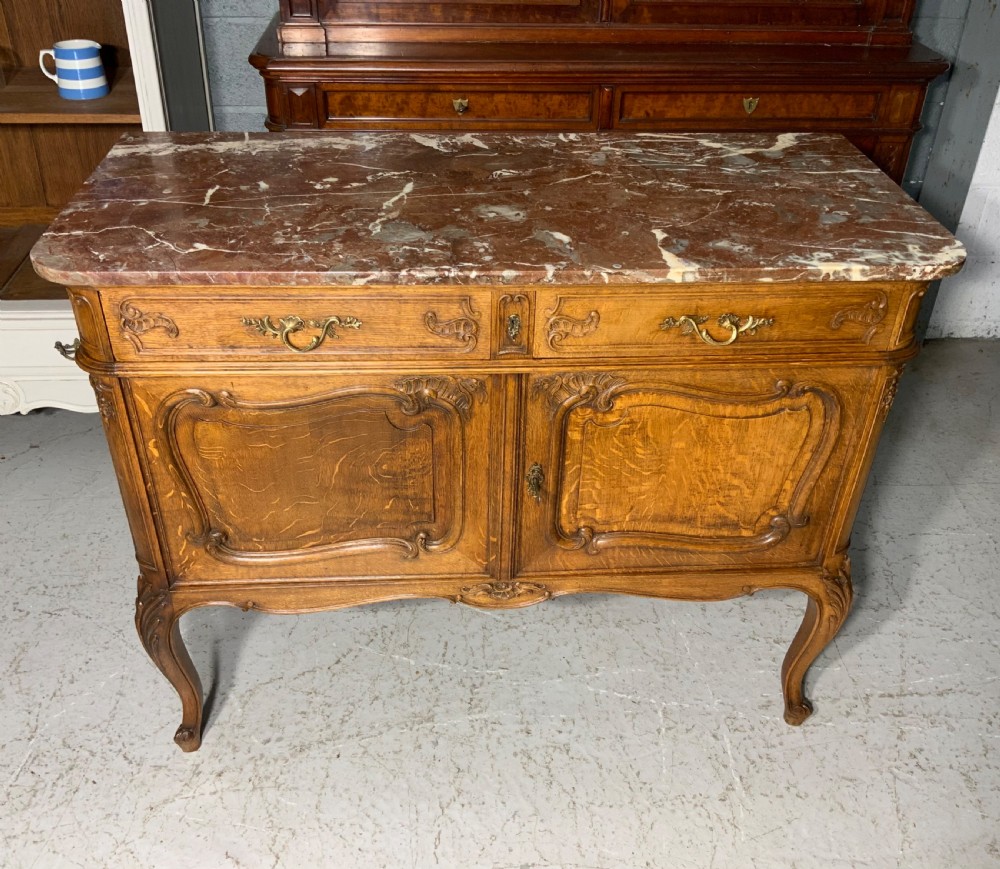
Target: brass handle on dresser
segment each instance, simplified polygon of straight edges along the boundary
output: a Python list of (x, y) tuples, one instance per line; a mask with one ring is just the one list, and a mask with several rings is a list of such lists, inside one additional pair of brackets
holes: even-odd
[(465, 113), (469, 107), (469, 100), (466, 98), (458, 98), (451, 100), (455, 111), (460, 115)]
[(521, 330), (521, 318), (517, 313), (507, 316), (506, 331), (508, 337), (511, 342), (516, 343), (518, 340)]
[(81, 343), (80, 339), (76, 338), (71, 344), (67, 345), (60, 341), (55, 341), (54, 348), (65, 358), (71, 360), (75, 360), (76, 355), (80, 347)]
[(544, 479), (544, 473), (542, 467), (539, 463), (535, 462), (531, 466), (525, 478), (529, 494), (537, 501), (541, 501), (541, 490)]
[[(262, 335), (273, 337), (279, 337), (284, 345), (293, 352), (302, 353), (310, 352), (321, 346), (327, 337), (338, 338), (336, 328), (359, 330), (363, 323), (355, 317), (332, 316), (322, 320), (313, 319), (307, 320), (294, 315), (279, 318), (277, 325), (270, 317), (253, 318), (249, 317), (242, 317), (242, 324), (256, 330)], [(319, 334), (313, 337), (306, 345), (298, 346), (292, 342), (290, 337), (308, 326), (320, 330)]]
[(745, 112), (749, 115), (755, 111), (759, 103), (760, 99), (759, 97), (747, 97), (743, 99), (743, 105)]
[(762, 318), (749, 315), (741, 322), (742, 318), (735, 314), (728, 313), (719, 316), (717, 322), (719, 326), (729, 331), (728, 337), (723, 340), (714, 339), (707, 330), (700, 327), (710, 319), (706, 316), (684, 315), (678, 318), (668, 317), (661, 322), (660, 329), (666, 331), (672, 328), (679, 328), (682, 335), (694, 335), (706, 344), (713, 346), (727, 346), (734, 343), (740, 335), (754, 335), (758, 329), (773, 325), (775, 318)]

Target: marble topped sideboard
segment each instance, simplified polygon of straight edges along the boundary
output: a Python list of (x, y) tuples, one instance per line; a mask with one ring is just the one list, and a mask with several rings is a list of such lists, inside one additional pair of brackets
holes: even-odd
[(145, 648), (183, 700), (178, 745), (198, 749), (202, 726), (201, 688), (177, 626), (183, 612), (220, 603), (273, 612), (309, 612), (395, 598), (437, 597), (481, 607), (518, 607), (577, 592), (616, 592), (713, 601), (772, 587), (796, 588), (807, 595), (806, 615), (781, 667), (786, 721), (798, 725), (812, 712), (802, 690), (807, 669), (842, 625), (852, 599), (847, 543), (863, 486), (903, 365), (915, 355), (914, 324), (927, 284), (962, 267), (964, 248), (843, 138), (824, 134), (434, 135), (392, 133), (355, 135), (150, 134), (126, 138), (113, 151), (32, 252), (38, 273), (69, 288), (82, 339), (76, 359), (93, 379), (141, 566), (136, 621)]

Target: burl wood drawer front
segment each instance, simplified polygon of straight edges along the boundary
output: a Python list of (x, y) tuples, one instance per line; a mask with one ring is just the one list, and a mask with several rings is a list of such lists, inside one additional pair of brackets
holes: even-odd
[(489, 357), (490, 293), (486, 291), (447, 295), (424, 292), (339, 296), (331, 292), (285, 292), (279, 299), (261, 295), (222, 295), (212, 298), (203, 291), (164, 290), (144, 295), (140, 290), (114, 290), (101, 295), (115, 356), (119, 359), (283, 359), (335, 357), (422, 358), (430, 356), (481, 359)]
[(660, 373), (626, 369), (533, 375), (525, 383), (526, 429), (521, 471), (519, 573), (530, 574), (692, 566), (727, 568), (742, 565), (795, 565), (818, 560), (837, 516), (840, 494), (886, 377), (880, 369), (736, 366), (711, 372)]
[(464, 129), (511, 129), (558, 124), (561, 129), (597, 129), (595, 89), (588, 87), (541, 87), (537, 89), (484, 89), (481, 85), (471, 87), (457, 84), (452, 86), (369, 86), (353, 89), (336, 86), (324, 86), (322, 96), (325, 113), (324, 127), (334, 129)]
[(783, 350), (805, 353), (886, 349), (910, 342), (912, 324), (905, 323), (911, 297), (918, 289), (911, 285), (838, 284), (835, 292), (824, 290), (822, 284), (799, 286), (777, 293), (774, 284), (763, 284), (769, 289), (719, 285), (699, 290), (649, 291), (623, 290), (620, 294), (552, 291), (538, 292), (534, 347), (537, 358), (628, 357), (667, 357), (692, 354), (700, 358), (717, 358), (721, 355)]
[(832, 88), (820, 90), (775, 89), (771, 87), (757, 87), (749, 84), (737, 90), (713, 88), (696, 89), (623, 88), (616, 97), (615, 126), (630, 129), (661, 128), (665, 125), (689, 127), (694, 121), (700, 125), (693, 129), (708, 129), (716, 126), (730, 128), (734, 122), (749, 129), (756, 124), (787, 127), (797, 122), (807, 122), (810, 129), (833, 128), (840, 129), (852, 124), (869, 125), (878, 116), (883, 94), (881, 89)]
[(129, 383), (142, 449), (142, 461), (157, 502), (160, 540), (172, 573), (181, 582), (304, 578), (486, 575), (489, 503), (490, 417), (496, 386), (490, 377), (432, 375), (388, 377), (374, 375), (346, 377), (256, 377), (135, 380)]

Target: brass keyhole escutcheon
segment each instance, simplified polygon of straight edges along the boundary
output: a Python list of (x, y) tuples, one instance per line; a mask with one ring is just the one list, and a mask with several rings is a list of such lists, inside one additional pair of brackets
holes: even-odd
[(512, 343), (517, 343), (521, 330), (521, 319), (519, 315), (515, 313), (508, 316), (506, 327), (506, 332), (509, 339)]
[(466, 98), (457, 98), (452, 101), (456, 113), (463, 114), (469, 109), (469, 100)]
[(541, 501), (541, 490), (544, 479), (544, 473), (542, 467), (539, 463), (535, 462), (531, 466), (526, 476), (527, 490), (537, 503)]
[(748, 97), (743, 99), (743, 107), (748, 115), (752, 114), (758, 106), (760, 98), (756, 97)]

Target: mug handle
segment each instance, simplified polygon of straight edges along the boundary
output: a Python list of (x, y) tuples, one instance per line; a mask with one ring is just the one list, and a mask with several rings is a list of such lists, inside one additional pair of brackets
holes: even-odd
[(47, 50), (43, 50), (39, 52), (39, 65), (43, 74), (52, 80), (58, 83), (58, 75), (49, 72), (45, 64), (45, 56), (47, 55), (52, 56), (53, 62), (55, 64), (54, 50), (49, 49)]

